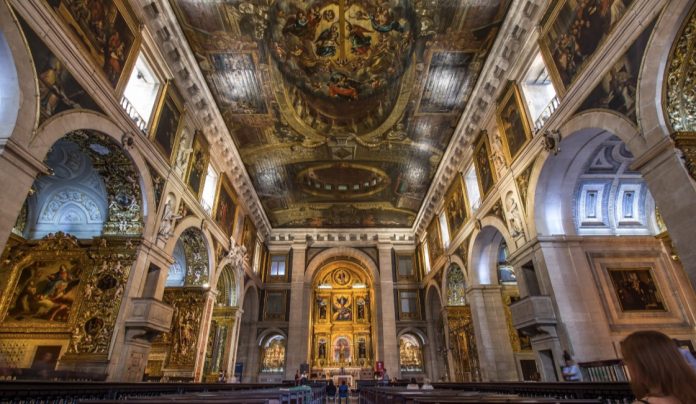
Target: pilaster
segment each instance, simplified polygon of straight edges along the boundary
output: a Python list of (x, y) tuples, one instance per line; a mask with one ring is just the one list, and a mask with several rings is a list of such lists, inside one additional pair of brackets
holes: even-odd
[(398, 342), (396, 332), (396, 313), (394, 301), (394, 284), (392, 266), (392, 244), (387, 242), (378, 243), (380, 287), (379, 289), (381, 305), (381, 320), (378, 327), (381, 331), (381, 340), (378, 359), (383, 361), (388, 374), (393, 377), (400, 377), (399, 359)]
[(292, 248), (290, 307), (286, 356), (285, 379), (292, 379), (302, 363), (308, 362), (309, 342), (309, 300), (312, 292), (308, 289), (309, 285), (305, 288), (306, 279), (305, 281), (306, 243), (293, 243)]

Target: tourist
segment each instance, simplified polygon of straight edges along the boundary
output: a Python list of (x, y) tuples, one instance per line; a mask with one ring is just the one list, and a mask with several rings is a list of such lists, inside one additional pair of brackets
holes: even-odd
[(431, 381), (429, 378), (425, 378), (422, 387), (421, 385), (421, 390), (433, 390), (434, 388), (432, 384), (431, 385)]
[(331, 403), (335, 402), (337, 390), (333, 380), (330, 379), (328, 384), (326, 388), (327, 399), (329, 403)]
[(631, 388), (637, 400), (633, 403), (654, 404), (685, 404), (696, 403), (696, 374), (684, 359), (675, 345), (666, 335), (656, 331), (639, 331), (631, 334), (621, 342), (621, 350), (624, 362), (629, 371)]
[(674, 342), (678, 348), (681, 354), (694, 371), (696, 371), (696, 360), (690, 350), (685, 346), (681, 345), (679, 341), (677, 339), (673, 339)]
[(339, 396), (339, 404), (342, 403), (344, 398), (345, 398), (345, 403), (349, 402), (348, 397), (349, 399), (349, 389), (347, 385), (345, 380), (341, 380), (341, 385), (340, 385), (338, 390)]
[(299, 370), (297, 370), (294, 378), (295, 384), (295, 386), (298, 386), (300, 383), (300, 375)]
[(416, 379), (415, 378), (411, 378), (409, 384), (406, 386), (407, 390), (418, 390), (419, 388), (419, 386)]
[(563, 377), (565, 381), (581, 381), (581, 373), (579, 367), (575, 362), (567, 351), (564, 351), (563, 355), (565, 362), (565, 366), (561, 367)]

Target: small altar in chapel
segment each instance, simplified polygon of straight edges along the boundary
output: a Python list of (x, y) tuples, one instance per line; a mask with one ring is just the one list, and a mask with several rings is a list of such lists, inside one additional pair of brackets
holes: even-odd
[(347, 385), (351, 388), (357, 387), (357, 380), (369, 380), (374, 378), (374, 372), (371, 368), (351, 367), (346, 367), (344, 368), (316, 368), (312, 369), (312, 375), (319, 379), (333, 380), (335, 385), (340, 386), (341, 382), (345, 380)]

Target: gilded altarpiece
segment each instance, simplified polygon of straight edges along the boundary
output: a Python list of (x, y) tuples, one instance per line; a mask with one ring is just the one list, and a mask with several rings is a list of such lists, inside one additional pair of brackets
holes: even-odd
[(204, 370), (205, 378), (207, 382), (215, 382), (219, 380), (220, 373), (225, 371), (225, 355), (231, 347), (228, 347), (231, 333), (234, 328), (236, 318), (237, 308), (217, 305), (213, 310), (213, 316), (208, 337)]
[(314, 295), (312, 315), (313, 343), (311, 364), (314, 369), (371, 368), (373, 361), (372, 336), (371, 283), (363, 271), (347, 263), (334, 263), (323, 270), (314, 282)]
[[(176, 378), (189, 379), (193, 377), (196, 360), (198, 341), (205, 302), (204, 290), (200, 288), (169, 288), (164, 291), (163, 301), (174, 308), (171, 331), (157, 338), (153, 345), (153, 351), (161, 355), (151, 355), (153, 361), (161, 358), (163, 368), (159, 371)], [(157, 369), (152, 370), (157, 373)]]
[(26, 349), (35, 349), (30, 340), (49, 338), (65, 346), (59, 367), (64, 368), (79, 368), (79, 363), (87, 362), (105, 371), (111, 339), (131, 267), (134, 261), (139, 240), (124, 238), (98, 238), (86, 241), (78, 241), (75, 237), (58, 231), (39, 240), (29, 241), (13, 236), (3, 255), (0, 277), (3, 287), (0, 303), (1, 322), (0, 331), (4, 340), (24, 340)]
[(462, 306), (448, 306), (446, 310), (449, 333), (449, 340), (452, 352), (455, 376), (455, 381), (478, 381), (480, 377), (480, 370), (478, 358), (478, 354), (470, 306), (466, 305)]

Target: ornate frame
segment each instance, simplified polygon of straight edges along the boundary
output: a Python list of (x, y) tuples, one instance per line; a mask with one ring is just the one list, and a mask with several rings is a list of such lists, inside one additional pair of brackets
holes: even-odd
[[(513, 81), (509, 81), (502, 96), (498, 101), (496, 111), (496, 116), (498, 128), (502, 134), (501, 138), (505, 156), (509, 165), (515, 160), (532, 138), (532, 133), (527, 108), (522, 96), (522, 94), (517, 83)], [(517, 152), (513, 155), (510, 150), (508, 140), (509, 135), (505, 130), (503, 123), (502, 115), (503, 109), (509, 105), (512, 97), (514, 97), (515, 106), (519, 112), (525, 134), (525, 140)], [(487, 145), (489, 154), (490, 159), (490, 145)]]
[[(477, 181), (481, 197), (480, 196), (481, 203), (485, 199), (492, 189), (497, 181), (497, 174), (490, 158), (491, 154), (490, 141), (485, 131), (482, 131), (477, 141), (474, 150), (474, 157), (473, 161), (476, 173)], [(484, 190), (482, 181), (481, 170), (477, 157), (482, 147), (486, 149), (486, 161), (490, 170), (493, 183), (488, 190)]]
[[(450, 233), (450, 237), (453, 241), (464, 227), (471, 214), (469, 208), (469, 204), (462, 173), (457, 172), (445, 195), (444, 201), (445, 207), (445, 214), (447, 221), (448, 228)], [(450, 217), (450, 211), (447, 203), (452, 199), (458, 185), (462, 196), (461, 198), (463, 204), (465, 217), (458, 228), (453, 228)]]
[[(196, 200), (200, 200), (203, 190), (207, 173), (207, 168), (210, 162), (210, 154), (208, 142), (202, 132), (198, 130), (194, 132), (194, 137), (192, 144), (193, 154), (190, 156), (186, 170), (185, 181), (187, 187), (195, 196)], [(190, 182), (190, 177), (193, 166), (196, 162), (195, 157), (196, 148), (200, 148), (203, 152), (203, 164), (206, 168), (202, 174), (199, 185), (198, 193), (193, 191)]]
[[(418, 269), (416, 253), (415, 251), (410, 253), (402, 252), (395, 252), (394, 256), (396, 277), (397, 281), (405, 280), (410, 281), (418, 281)], [(411, 258), (412, 271), (412, 275), (406, 276), (400, 274), (399, 265), (399, 257), (405, 257), (407, 256)]]
[[(221, 173), (222, 179), (219, 181), (213, 206), (212, 215), (213, 220), (228, 236), (232, 235), (237, 224), (238, 216), (240, 210), (239, 207), (238, 197), (228, 177), (225, 173)], [(217, 221), (217, 215), (221, 196), (223, 191), (229, 195), (235, 205), (232, 221), (232, 225), (230, 229), (226, 229), (222, 227), (223, 225)]]
[[(156, 105), (156, 109), (153, 114), (150, 127), (148, 131), (148, 136), (159, 152), (163, 155), (170, 165), (174, 165), (180, 146), (181, 136), (183, 131), (186, 109), (182, 104), (180, 96), (171, 82), (167, 81), (159, 96)], [(179, 114), (179, 119), (175, 131), (174, 141), (172, 147), (171, 155), (167, 157), (166, 152), (156, 139), (157, 131), (159, 129), (161, 116), (166, 104), (171, 101), (173, 107)]]

